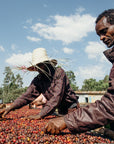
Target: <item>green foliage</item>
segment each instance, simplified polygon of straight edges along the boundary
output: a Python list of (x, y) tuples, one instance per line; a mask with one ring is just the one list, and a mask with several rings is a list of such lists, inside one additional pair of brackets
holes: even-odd
[(9, 93), (8, 94), (7, 99), (5, 96), (4, 103), (6, 103), (13, 102), (15, 99), (21, 95), (23, 94), (21, 93), (23, 93), (27, 90), (24, 88), (18, 88), (13, 90)]
[(76, 86), (75, 76), (73, 71), (69, 70), (71, 71), (66, 71), (66, 74), (69, 79), (70, 84), (71, 88), (75, 91), (78, 90), (78, 86)]
[(4, 103), (7, 103), (13, 101), (21, 94), (22, 94), (23, 90), (22, 88), (22, 84), (23, 84), (21, 76), (20, 76), (18, 73), (15, 77), (13, 72), (12, 72), (10, 67), (5, 67), (5, 69), (4, 73), (3, 73), (5, 77), (4, 76), (3, 88), (1, 88), (0, 93), (0, 99), (2, 99)]
[(95, 90), (96, 86), (96, 84), (97, 84), (95, 79), (89, 78), (91, 79), (85, 79), (82, 86), (82, 91), (91, 91)]
[(66, 71), (66, 74), (69, 79), (70, 83), (71, 85), (71, 83), (75, 83), (75, 77), (74, 72), (70, 70), (71, 71)]
[(109, 77), (110, 76), (106, 75), (103, 80), (105, 82), (103, 83), (108, 83), (109, 81)]
[(83, 83), (82, 88), (81, 90), (84, 91), (106, 91), (108, 87), (109, 76), (107, 75), (106, 75), (103, 80), (99, 80), (98, 83), (95, 79), (89, 78), (91, 79), (85, 79)]

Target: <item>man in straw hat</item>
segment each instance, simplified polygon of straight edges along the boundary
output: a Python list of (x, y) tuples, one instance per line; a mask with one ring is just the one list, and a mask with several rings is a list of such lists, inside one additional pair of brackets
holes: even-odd
[(43, 48), (38, 48), (34, 50), (32, 56), (32, 64), (31, 66), (27, 68), (27, 70), (32, 71), (38, 71), (39, 73), (32, 81), (26, 92), (16, 99), (12, 105), (3, 112), (2, 117), (6, 116), (9, 112), (15, 109), (18, 109), (32, 102), (38, 97), (40, 96), (38, 104), (43, 104), (43, 107), (41, 111), (38, 115), (32, 115), (27, 118), (31, 119), (40, 119), (51, 114), (55, 111), (56, 108), (58, 108), (58, 112), (63, 115), (68, 113), (70, 111), (77, 108), (78, 106), (78, 96), (76, 96), (75, 92), (71, 89), (68, 78), (67, 78), (66, 74), (62, 68), (58, 67), (56, 67), (57, 63), (57, 60), (53, 59), (50, 60), (47, 55), (46, 50)]
[(96, 102), (86, 106), (87, 107), (80, 107), (76, 112), (76, 110), (70, 113), (69, 113), (63, 117), (56, 118), (49, 121), (45, 128), (45, 132), (48, 132), (53, 134), (57, 134), (67, 127), (72, 132), (78, 133), (83, 132), (97, 128), (105, 125), (110, 124), (110, 130), (106, 129), (105, 128), (103, 132), (104, 136), (111, 137), (109, 138), (114, 139), (114, 9), (108, 9), (110, 10), (105, 10), (104, 12), (100, 14), (96, 20), (96, 33), (100, 36), (100, 40), (101, 40), (106, 44), (109, 49), (104, 52), (104, 53), (108, 60), (112, 63), (112, 68), (109, 77), (109, 87), (107, 90), (107, 91), (101, 99), (102, 100), (97, 100)]

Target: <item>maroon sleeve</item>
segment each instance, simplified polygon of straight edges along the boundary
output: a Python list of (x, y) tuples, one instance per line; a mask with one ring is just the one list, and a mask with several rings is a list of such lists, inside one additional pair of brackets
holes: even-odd
[(50, 100), (48, 100), (45, 106), (42, 110), (40, 114), (40, 115), (42, 118), (52, 113), (53, 113), (53, 112), (60, 102), (61, 102), (63, 95), (65, 87), (65, 80), (66, 82), (65, 78), (65, 74), (63, 70), (61, 72), (61, 70), (55, 73), (58, 74), (56, 76), (54, 89), (53, 87), (53, 95)]
[(30, 103), (36, 99), (40, 94), (40, 91), (39, 93), (37, 86), (36, 85), (37, 81), (38, 83), (37, 76), (32, 82), (28, 88), (26, 92), (16, 99), (13, 104), (15, 107), (14, 108), (16, 109), (21, 108), (21, 107), (26, 105)]
[(114, 65), (113, 67), (110, 74), (109, 81), (109, 87), (106, 93), (101, 99), (102, 100), (98, 100), (94, 103), (87, 105), (89, 106), (79, 108), (79, 109), (75, 111), (70, 113), (65, 116), (64, 117), (65, 122), (70, 131), (75, 132), (83, 132), (100, 127), (113, 121), (114, 121)]

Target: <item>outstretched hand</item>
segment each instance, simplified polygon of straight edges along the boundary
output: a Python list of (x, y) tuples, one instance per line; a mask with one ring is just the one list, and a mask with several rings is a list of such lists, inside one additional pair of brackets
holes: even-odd
[(63, 130), (66, 128), (66, 123), (65, 125), (64, 117), (57, 117), (59, 118), (55, 118), (50, 120), (49, 121), (46, 125), (44, 130), (46, 134), (47, 133), (54, 134), (58, 134)]
[(4, 109), (0, 109), (0, 118), (2, 118), (5, 111), (5, 107)]
[(4, 118), (11, 110), (11, 108), (3, 108), (5, 109), (1, 109), (0, 112), (0, 118)]
[(24, 118), (27, 119), (34, 120), (35, 119), (40, 120), (41, 118), (41, 116), (39, 115), (31, 115), (27, 117)]

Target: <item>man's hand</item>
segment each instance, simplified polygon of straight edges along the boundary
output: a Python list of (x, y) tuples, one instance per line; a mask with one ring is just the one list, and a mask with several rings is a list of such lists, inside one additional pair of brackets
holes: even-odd
[(58, 134), (63, 130), (66, 128), (66, 123), (65, 125), (64, 117), (59, 117), (57, 118), (56, 118), (49, 120), (50, 121), (46, 124), (45, 128), (44, 132), (45, 130), (45, 133)]
[(0, 109), (0, 117), (1, 119), (3, 114), (5, 111), (5, 107), (4, 109)]
[(11, 110), (11, 108), (6, 108), (4, 111), (3, 115), (2, 113), (2, 118), (4, 118)]
[(0, 104), (0, 109), (6, 108), (6, 104)]
[(31, 120), (35, 119), (40, 120), (41, 118), (41, 116), (39, 115), (31, 115), (25, 118), (26, 119), (31, 119)]
[(6, 108), (0, 110), (0, 117), (3, 118), (11, 111), (14, 110), (14, 106), (13, 103), (10, 107)]

